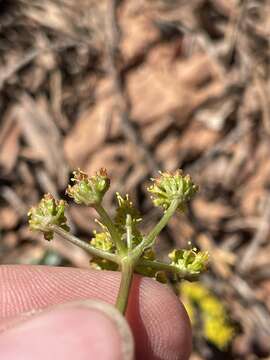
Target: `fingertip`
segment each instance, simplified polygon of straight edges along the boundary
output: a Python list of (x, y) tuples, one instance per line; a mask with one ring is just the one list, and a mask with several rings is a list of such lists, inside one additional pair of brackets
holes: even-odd
[[(95, 271), (71, 268), (62, 268), (42, 266), (0, 266), (0, 273), (0, 321), (0, 328), (5, 326), (6, 321), (10, 322), (16, 316), (37, 309), (43, 309), (49, 306), (84, 299), (99, 299), (111, 304), (115, 303), (121, 276), (118, 272)], [(137, 347), (136, 351), (138, 359), (183, 359), (187, 359), (191, 350), (191, 330), (189, 320), (183, 306), (170, 288), (151, 279), (141, 277), (136, 275), (132, 287), (127, 316), (135, 338)]]
[(86, 360), (90, 358), (102, 360), (112, 359), (110, 360), (133, 359), (133, 339), (129, 328), (124, 318), (111, 306), (105, 303), (94, 301), (80, 301), (55, 306), (13, 323), (11, 327), (2, 332), (0, 336), (0, 347), (3, 358), (11, 360), (26, 359), (30, 360), (35, 359), (44, 360), (49, 358), (71, 360), (75, 359)]
[(140, 345), (136, 349), (137, 358), (158, 359), (178, 359), (185, 360), (189, 358), (192, 346), (192, 334), (190, 322), (184, 306), (170, 288), (151, 279), (135, 276), (132, 288), (132, 294), (128, 309), (127, 317), (134, 331), (135, 343)]

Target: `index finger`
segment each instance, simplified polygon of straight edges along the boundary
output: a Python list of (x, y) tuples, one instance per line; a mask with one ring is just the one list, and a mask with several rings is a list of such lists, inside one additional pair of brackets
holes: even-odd
[[(6, 322), (27, 312), (70, 301), (93, 298), (105, 301), (114, 305), (120, 282), (120, 273), (114, 272), (88, 270), (71, 268), (39, 266), (6, 265), (0, 267), (0, 327)], [(134, 335), (136, 346), (136, 358), (141, 359), (188, 359), (191, 349), (191, 333), (190, 324), (186, 312), (177, 298), (169, 288), (150, 279), (135, 275), (132, 287), (126, 316)]]

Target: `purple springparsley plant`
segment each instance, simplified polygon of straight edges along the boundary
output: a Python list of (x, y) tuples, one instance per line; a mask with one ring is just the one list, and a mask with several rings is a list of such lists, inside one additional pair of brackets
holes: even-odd
[(42, 231), (46, 240), (52, 240), (54, 233), (89, 252), (92, 256), (91, 264), (99, 269), (120, 270), (122, 274), (119, 291), (116, 303), (116, 307), (124, 314), (127, 306), (130, 288), (134, 272), (157, 279), (158, 281), (165, 282), (167, 273), (172, 273), (176, 280), (186, 279), (192, 281), (197, 279), (201, 272), (206, 269), (208, 260), (208, 253), (199, 251), (195, 249), (183, 249), (173, 250), (168, 256), (171, 261), (166, 263), (156, 259), (153, 247), (159, 234), (176, 211), (184, 212), (187, 203), (196, 193), (198, 189), (189, 176), (178, 170), (173, 173), (167, 172), (160, 172), (159, 177), (152, 180), (152, 185), (147, 189), (151, 194), (154, 205), (162, 207), (164, 213), (161, 219), (148, 234), (144, 234), (139, 227), (141, 220), (140, 214), (127, 195), (123, 197), (117, 192), (116, 196), (118, 204), (115, 216), (111, 217), (102, 206), (102, 200), (110, 185), (110, 180), (105, 169), (100, 169), (95, 175), (89, 176), (80, 170), (73, 171), (74, 176), (71, 180), (74, 184), (67, 187), (67, 194), (77, 203), (92, 207), (96, 210), (100, 217), (99, 223), (101, 231), (95, 231), (90, 243), (85, 242), (69, 233), (69, 228), (64, 213), (67, 203), (62, 200), (55, 200), (50, 194), (46, 194), (37, 206), (31, 208), (28, 214), (30, 230)]

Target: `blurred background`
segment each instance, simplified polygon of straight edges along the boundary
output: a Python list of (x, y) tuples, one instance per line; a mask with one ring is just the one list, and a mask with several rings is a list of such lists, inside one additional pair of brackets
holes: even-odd
[[(191, 175), (200, 187), (200, 192), (190, 206), (186, 215), (177, 215), (159, 238), (156, 251), (164, 261), (171, 247), (188, 247), (189, 242), (194, 246), (210, 252), (211, 260), (210, 269), (198, 282), (175, 287), (189, 312), (194, 327), (194, 351), (191, 360), (210, 359), (270, 359), (270, 181), (270, 93), (269, 70), (270, 2), (266, 0), (98, 0), (0, 0), (0, 264), (38, 264), (89, 267), (89, 256), (80, 249), (58, 239), (50, 243), (45, 242), (39, 234), (29, 232), (27, 225), (27, 211), (48, 191), (58, 198), (66, 198), (65, 192), (72, 170), (79, 167), (90, 174), (102, 167), (107, 168), (112, 180), (111, 190), (105, 199), (105, 204), (111, 212), (115, 204), (114, 192), (129, 193), (144, 218), (144, 231), (149, 230), (162, 213), (153, 208), (145, 189), (151, 176), (156, 176), (159, 169), (164, 171), (180, 168)], [(95, 227), (93, 211), (70, 203), (68, 215), (72, 231), (88, 242)]]

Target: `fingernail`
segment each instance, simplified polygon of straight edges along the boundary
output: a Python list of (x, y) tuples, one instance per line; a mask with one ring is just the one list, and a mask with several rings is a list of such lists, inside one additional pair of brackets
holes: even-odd
[(126, 321), (118, 311), (109, 304), (90, 300), (65, 304), (53, 307), (14, 324), (5, 331), (0, 334), (0, 346), (1, 358), (12, 360), (26, 359), (30, 360), (35, 359), (41, 360), (45, 359), (86, 360), (92, 359), (105, 360), (133, 359), (134, 344), (131, 332)]

